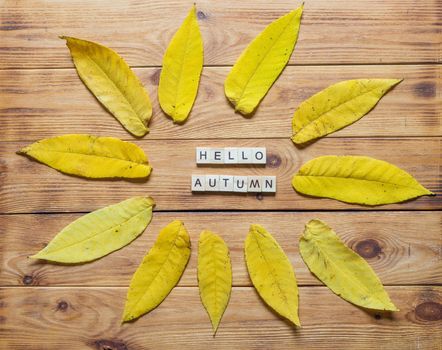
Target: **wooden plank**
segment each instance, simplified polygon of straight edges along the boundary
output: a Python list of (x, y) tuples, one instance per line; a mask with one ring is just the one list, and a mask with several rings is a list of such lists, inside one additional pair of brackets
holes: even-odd
[(402, 311), (390, 314), (362, 310), (342, 300), (324, 287), (300, 287), (300, 317), (303, 328), (296, 329), (280, 319), (265, 306), (251, 287), (238, 287), (233, 289), (231, 299), (216, 336), (213, 337), (208, 317), (200, 301), (197, 288), (176, 288), (158, 308), (134, 323), (120, 325), (126, 292), (126, 288), (16, 288), (0, 289), (1, 299), (0, 318), (2, 322), (1, 341), (5, 349), (90, 349), (223, 349), (330, 349), (330, 344), (337, 349), (370, 349), (377, 348), (438, 350), (442, 341), (440, 329), (442, 322), (442, 287), (392, 287), (386, 288), (392, 299)]
[[(391, 162), (409, 172), (419, 181), (438, 196), (427, 196), (400, 204), (383, 206), (382, 209), (441, 209), (440, 155), (441, 138), (390, 138), (386, 139), (346, 138), (337, 139), (326, 138), (303, 149), (296, 148), (290, 140), (279, 139), (275, 140), (169, 140), (165, 142), (144, 140), (137, 142), (147, 153), (154, 170), (147, 181), (93, 180), (64, 175), (48, 167), (14, 153), (28, 143), (4, 142), (0, 143), (1, 164), (0, 213), (56, 212), (81, 212), (93, 210), (127, 198), (134, 195), (150, 194), (157, 202), (156, 210), (275, 210), (323, 210), (336, 209), (359, 210), (374, 209), (365, 206), (351, 205), (332, 200), (306, 197), (295, 192), (291, 185), (292, 177), (303, 163), (315, 157), (328, 154), (345, 155), (365, 155)], [(190, 189), (191, 173), (199, 173), (257, 175), (277, 175), (277, 195), (192, 193)], [(215, 147), (236, 146), (248, 147), (259, 146), (267, 147), (267, 167), (255, 165), (230, 167), (206, 166), (197, 167), (195, 161), (195, 146), (211, 146)]]
[[(58, 39), (58, 35), (68, 35), (97, 41), (118, 51), (131, 65), (144, 66), (160, 65), (165, 48), (193, 2), (177, 0), (165, 2), (161, 0), (147, 1), (138, 0), (129, 2), (122, 0), (115, 0), (111, 2), (100, 0), (93, 1), (83, 0), (61, 2), (45, 0), (4, 0), (0, 12), (1, 33), (0, 68), (45, 67), (71, 67), (71, 62), (63, 41)], [(440, 25), (442, 14), (442, 3), (438, 0), (415, 1), (411, 0), (362, 0), (350, 2), (339, 0), (306, 0), (302, 26), (296, 50), (290, 62), (294, 64), (355, 63), (441, 62), (440, 41)], [(246, 0), (239, 2), (234, 0), (218, 1), (203, 0), (198, 2), (198, 15), (205, 46), (205, 65), (232, 64), (248, 43), (270, 22), (299, 5), (300, 1), (281, 0), (269, 2), (265, 0)]]
[[(265, 98), (253, 118), (245, 118), (234, 112), (224, 95), (223, 82), (230, 68), (224, 67), (209, 67), (204, 69), (198, 97), (188, 122), (183, 126), (175, 125), (162, 113), (157, 101), (157, 88), (160, 68), (135, 69), (149, 92), (153, 103), (154, 114), (150, 126), (150, 134), (145, 138), (152, 139), (241, 138), (255, 137), (260, 138), (288, 138), (292, 135), (291, 120), (294, 110), (305, 99), (328, 86), (339, 81), (364, 77), (382, 78), (406, 78), (403, 82), (387, 95), (372, 112), (353, 125), (328, 137), (369, 136), (442, 136), (441, 118), (442, 112), (442, 83), (441, 77), (442, 66), (430, 65), (380, 66), (328, 66), (300, 67), (292, 66), (287, 68)], [(3, 128), (3, 141), (34, 140), (66, 133), (91, 133), (128, 139), (132, 138), (123, 128), (96, 100), (82, 83), (73, 69), (59, 70), (0, 70), (0, 114)]]
[(26, 257), (41, 249), (63, 227), (80, 216), (80, 214), (30, 215), (14, 215), (0, 216), (0, 227), (3, 232), (0, 236), (1, 257), (0, 266), (0, 286), (38, 285), (43, 286), (127, 286), (134, 271), (155, 240), (160, 229), (174, 219), (182, 219), (191, 236), (193, 251), (190, 261), (180, 282), (180, 286), (197, 286), (196, 274), (198, 237), (202, 230), (209, 229), (219, 233), (229, 245), (233, 269), (233, 285), (238, 286), (251, 286), (244, 261), (243, 250), (244, 240), (250, 224), (259, 223), (268, 229), (274, 235), (289, 257), (295, 269), (299, 285), (316, 285), (321, 284), (309, 271), (299, 255), (298, 242), (306, 223), (313, 218), (320, 218), (332, 226), (340, 237), (371, 264), (383, 283), (387, 285), (424, 284), (442, 284), (442, 261), (440, 254), (442, 247), (442, 238), (440, 232), (442, 217), (442, 212), (414, 212), (412, 216), (407, 212), (370, 212), (366, 213), (350, 212), (346, 213), (314, 212), (303, 213), (295, 212), (279, 213), (274, 212), (247, 213), (155, 213), (153, 221), (142, 236), (127, 247), (104, 258), (88, 264), (66, 266), (34, 261)]

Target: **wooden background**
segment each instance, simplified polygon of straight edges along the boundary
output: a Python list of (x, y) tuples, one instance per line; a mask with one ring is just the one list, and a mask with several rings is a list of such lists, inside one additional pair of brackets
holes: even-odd
[[(197, 1), (198, 17), (205, 44), (205, 64), (197, 102), (186, 125), (176, 126), (159, 111), (156, 94), (163, 52), (193, 1), (167, 0), (68, 0), (2, 0), (0, 11), (0, 155), (0, 349), (97, 349), (101, 350), (184, 349), (442, 349), (441, 122), (441, 80), (442, 2), (438, 0), (306, 0), (298, 43), (287, 68), (266, 97), (251, 120), (235, 114), (223, 95), (223, 80), (240, 52), (267, 24), (300, 4), (298, 0), (249, 0)], [(147, 182), (95, 181), (66, 176), (14, 152), (39, 139), (65, 133), (85, 133), (134, 140), (97, 102), (78, 78), (64, 43), (57, 35), (69, 35), (99, 42), (118, 51), (139, 74), (153, 101), (154, 111), (150, 134), (135, 142), (145, 150), (155, 170)], [(409, 171), (426, 187), (437, 194), (401, 204), (370, 208), (301, 196), (291, 189), (290, 180), (302, 163), (314, 157), (329, 154), (367, 155), (389, 161)], [(142, 236), (127, 247), (91, 264), (66, 266), (30, 261), (26, 257), (42, 248), (62, 227), (83, 214), (137, 194), (154, 196), (157, 206), (153, 221)], [(392, 314), (362, 310), (340, 299), (311, 275), (298, 254), (298, 239), (307, 220), (318, 217), (330, 224), (349, 246), (366, 258), (382, 280), (400, 312)], [(302, 149), (291, 143), (291, 117), (297, 105), (310, 95), (339, 80), (371, 77), (402, 78), (406, 79), (388, 94), (371, 113), (355, 124)], [(132, 324), (119, 325), (127, 287), (132, 274), (160, 230), (173, 219), (183, 219), (190, 233), (194, 250), (188, 267), (178, 286), (157, 309)], [(243, 242), (250, 223), (260, 223), (276, 236), (294, 265), (300, 288), (300, 316), (303, 327), (295, 330), (267, 308), (251, 286), (243, 259)], [(205, 228), (220, 233), (230, 246), (233, 265), (234, 289), (216, 338), (212, 337), (210, 323), (199, 299), (196, 277), (197, 236)], [(190, 194), (190, 173), (209, 172), (278, 175), (277, 195)], [(195, 168), (194, 153), (195, 146), (237, 146), (267, 146), (269, 154), (267, 167), (217, 168)]]

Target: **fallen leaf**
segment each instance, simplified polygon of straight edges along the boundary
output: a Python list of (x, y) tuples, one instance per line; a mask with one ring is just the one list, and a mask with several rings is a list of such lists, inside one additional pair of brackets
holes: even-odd
[(22, 149), (18, 153), (27, 155), (47, 165), (64, 173), (91, 178), (144, 178), (150, 175), (151, 169), (146, 156), (142, 149), (135, 144), (111, 137), (98, 137), (89, 135), (77, 134), (69, 134), (41, 140)]
[(231, 264), (228, 247), (221, 237), (209, 231), (203, 231), (200, 235), (198, 253), (198, 282), (201, 300), (211, 320), (213, 330), (215, 335), (222, 317), (227, 306), (230, 298), (232, 283), (232, 273)]
[(400, 202), (425, 195), (433, 195), (430, 191), (425, 188), (409, 174), (403, 170), (387, 162), (368, 157), (358, 156), (323, 156), (311, 160), (302, 166), (292, 180), (292, 184), (296, 191), (310, 196), (330, 198), (349, 203), (368, 205), (380, 205)]
[(351, 249), (346, 246), (329, 226), (320, 220), (311, 220), (305, 227), (304, 235), (300, 239), (300, 254), (312, 273), (316, 275), (322, 282), (336, 294), (346, 300), (354, 304), (365, 308), (378, 310), (399, 311), (391, 301), (381, 282), (368, 263)]
[(55, 262), (64, 263), (81, 263), (95, 260), (123, 247), (128, 244), (140, 235), (151, 221), (154, 202), (152, 198), (148, 197), (134, 197), (119, 203), (105, 207), (85, 215), (72, 222), (56, 235), (44, 249), (30, 257), (36, 259), (42, 259)]
[(187, 119), (197, 95), (200, 77), (203, 65), (203, 43), (197, 20), (195, 6), (193, 6), (183, 23), (173, 37), (164, 55), (158, 90), (159, 103), (163, 111), (172, 118), (174, 122), (181, 123)]
[(181, 221), (175, 220), (161, 230), (156, 241), (151, 249), (145, 257), (133, 276), (129, 288), (123, 318), (123, 322), (131, 321), (156, 308), (167, 296), (176, 285), (185, 269), (191, 253), (190, 246), (190, 239), (187, 231)]
[(295, 112), (292, 121), (293, 134), (292, 139), (294, 143), (301, 144), (329, 134), (341, 129), (355, 122), (367, 114), (390, 89), (402, 81), (399, 79), (359, 79), (340, 82), (329, 87), (314, 95), (302, 103)]
[(298, 289), (293, 267), (282, 249), (274, 238), (261, 225), (251, 225), (250, 230), (245, 242), (245, 258), (250, 277), (254, 286), (263, 300), (276, 312), (283, 317), (287, 319), (296, 326), (300, 326), (300, 322), (298, 316)]
[(254, 111), (283, 70), (289, 60), (296, 43), (298, 35), (303, 7), (303, 5), (297, 9), (281, 17), (270, 24), (254, 39), (242, 53), (228, 75), (225, 82), (224, 87), (226, 96), (235, 107), (235, 111), (237, 111), (244, 115), (251, 115)]
[(143, 136), (149, 131), (148, 124), (152, 114), (152, 106), (147, 92), (140, 81), (124, 60), (114, 51), (106, 47), (93, 42), (70, 37), (63, 36), (69, 49), (78, 74), (81, 79), (88, 88), (110, 113), (131, 133), (136, 136)]

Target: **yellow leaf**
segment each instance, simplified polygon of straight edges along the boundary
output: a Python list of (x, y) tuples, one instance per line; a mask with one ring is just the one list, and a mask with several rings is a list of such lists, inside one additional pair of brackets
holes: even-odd
[(391, 301), (387, 293), (384, 289), (379, 279), (366, 261), (344, 244), (330, 227), (320, 220), (311, 220), (305, 227), (304, 235), (300, 239), (300, 254), (312, 273), (316, 275), (323, 283), (335, 293), (344, 299), (356, 305), (366, 308), (380, 310), (399, 311)]
[(398, 79), (359, 79), (357, 80), (350, 80), (337, 83), (314, 95), (302, 103), (295, 112), (292, 120), (293, 134), (292, 139), (294, 143), (301, 144), (329, 134), (355, 122), (368, 113), (391, 88), (402, 81)]
[(133, 276), (129, 288), (123, 318), (123, 322), (131, 321), (154, 309), (163, 301), (178, 282), (186, 266), (190, 256), (190, 239), (187, 231), (181, 221), (175, 220), (162, 229), (154, 245), (145, 257)]
[(242, 53), (228, 75), (224, 85), (226, 96), (235, 107), (235, 111), (237, 111), (244, 115), (248, 115), (252, 114), (260, 102), (265, 96), (288, 62), (297, 40), (303, 7), (303, 5), (297, 9), (281, 17), (270, 24), (256, 37)]
[(122, 125), (131, 133), (136, 136), (143, 136), (149, 131), (148, 124), (152, 114), (152, 107), (148, 94), (140, 81), (124, 60), (115, 52), (108, 48), (93, 42), (70, 37), (60, 37), (65, 39), (79, 76), (84, 83), (95, 96)]
[(172, 118), (174, 122), (182, 123), (186, 120), (190, 112), (196, 98), (203, 64), (203, 43), (197, 20), (195, 6), (193, 6), (188, 15), (178, 30), (173, 37), (164, 55), (158, 90), (159, 103), (163, 111)]
[(215, 334), (225, 310), (229, 302), (232, 284), (232, 275), (231, 264), (228, 247), (222, 238), (215, 234), (209, 231), (203, 231), (200, 235), (199, 241), (198, 258), (198, 283), (202, 302), (211, 320), (213, 330)]
[(295, 325), (300, 326), (300, 322), (298, 316), (298, 289), (293, 267), (282, 249), (274, 238), (261, 225), (251, 225), (250, 230), (245, 242), (245, 257), (250, 277), (254, 286), (263, 300), (275, 311), (280, 315), (287, 319)]
[(292, 180), (292, 185), (297, 191), (310, 196), (331, 198), (350, 203), (369, 205), (379, 205), (399, 202), (425, 195), (433, 194), (425, 188), (409, 174), (403, 170), (387, 162), (368, 157), (358, 156), (323, 156), (314, 159), (303, 165)]
[(47, 165), (64, 173), (85, 177), (94, 178), (145, 178), (150, 174), (151, 168), (143, 150), (133, 143), (123, 141), (119, 139), (110, 137), (98, 137), (89, 135), (75, 134), (69, 134), (41, 140), (20, 150), (19, 153), (25, 154)]
[(123, 247), (128, 244), (140, 235), (151, 221), (154, 202), (152, 198), (148, 197), (134, 197), (121, 202), (95, 211), (85, 215), (74, 221), (67, 226), (54, 237), (44, 249), (30, 257), (36, 259), (42, 259), (55, 262), (66, 263), (78, 263), (91, 261), (97, 259)]

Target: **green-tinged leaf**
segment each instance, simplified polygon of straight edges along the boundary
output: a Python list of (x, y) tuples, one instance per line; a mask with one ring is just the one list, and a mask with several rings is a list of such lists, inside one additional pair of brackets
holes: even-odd
[(174, 122), (182, 123), (186, 120), (191, 110), (197, 95), (200, 77), (203, 65), (203, 43), (197, 20), (195, 6), (193, 6), (188, 15), (178, 30), (173, 37), (164, 55), (162, 69), (159, 82), (158, 93), (159, 102), (163, 111), (172, 118)]
[(327, 135), (355, 122), (368, 113), (391, 88), (402, 81), (399, 79), (358, 79), (340, 82), (329, 87), (314, 95), (302, 103), (295, 112), (293, 117), (292, 124), (294, 134), (292, 138), (293, 142), (297, 144), (301, 144), (318, 138)]
[(151, 169), (146, 156), (142, 149), (130, 142), (126, 142), (116, 138), (110, 137), (98, 137), (89, 135), (75, 134), (69, 134), (41, 140), (20, 150), (19, 153), (27, 155), (47, 165), (64, 173), (91, 178), (144, 178), (150, 175)]
[(244, 115), (251, 115), (254, 111), (283, 70), (289, 60), (297, 40), (303, 8), (303, 5), (297, 9), (276, 20), (267, 26), (248, 46), (242, 53), (228, 75), (224, 84), (225, 94), (237, 111)]
[(314, 159), (304, 164), (293, 178), (292, 184), (296, 191), (310, 196), (331, 198), (346, 202), (367, 205), (379, 205), (400, 202), (425, 195), (432, 195), (430, 191), (425, 188), (407, 172), (387, 162), (368, 157), (358, 156), (323, 156)]
[(140, 81), (124, 60), (114, 51), (106, 47), (93, 42), (70, 37), (60, 37), (65, 39), (79, 76), (84, 83), (95, 96), (124, 127), (131, 133), (136, 136), (143, 136), (149, 131), (148, 124), (152, 114), (152, 106), (147, 92)]
[(131, 321), (154, 309), (163, 301), (178, 282), (186, 266), (190, 256), (190, 239), (187, 231), (181, 221), (175, 220), (162, 229), (154, 245), (145, 257), (133, 276), (129, 288), (123, 318), (123, 322)]
[(231, 264), (228, 247), (222, 238), (215, 234), (209, 231), (203, 231), (200, 235), (198, 253), (198, 282), (201, 300), (211, 320), (213, 330), (215, 335), (230, 298), (232, 283), (232, 273)]
[(356, 305), (366, 308), (380, 310), (399, 311), (391, 301), (380, 280), (367, 262), (344, 244), (330, 227), (320, 220), (311, 220), (305, 227), (304, 235), (300, 239), (300, 254), (312, 273), (316, 275), (323, 283), (335, 293), (344, 299)]
[(282, 249), (274, 238), (261, 225), (251, 225), (250, 230), (245, 242), (245, 257), (250, 277), (254, 286), (263, 300), (276, 312), (283, 317), (287, 319), (295, 325), (300, 326), (298, 314), (298, 289), (293, 267)]
[(152, 211), (154, 204), (153, 198), (148, 197), (133, 197), (122, 202), (108, 206), (85, 215), (74, 221), (57, 234), (44, 249), (30, 257), (36, 259), (42, 259), (55, 262), (66, 263), (79, 263), (91, 261), (106, 255), (127, 245), (141, 234), (150, 222), (152, 217)]

